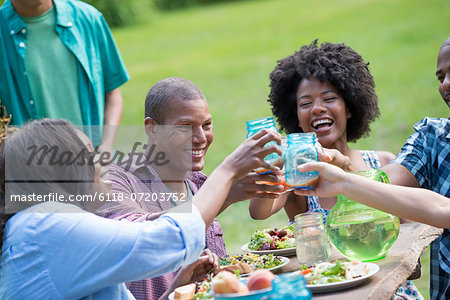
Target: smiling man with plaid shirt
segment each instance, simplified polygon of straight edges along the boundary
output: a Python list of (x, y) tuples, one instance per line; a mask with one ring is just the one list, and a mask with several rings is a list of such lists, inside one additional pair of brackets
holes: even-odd
[[(403, 147), (401, 152), (390, 164), (382, 169), (388, 174), (391, 183), (401, 185), (425, 188), (450, 198), (450, 118), (425, 118), (414, 126), (415, 131), (409, 138)], [(430, 293), (431, 299), (445, 300), (450, 299), (450, 229), (445, 229), (442, 235), (431, 244), (430, 277)], [(439, 93), (450, 108), (450, 38), (447, 38), (441, 47), (438, 55), (436, 76), (439, 80)]]
[[(410, 137), (402, 149), (402, 152), (394, 159), (393, 163), (402, 165), (408, 169), (414, 176), (421, 187), (434, 191), (449, 198), (450, 196), (450, 119), (437, 119), (425, 118), (414, 126), (415, 131)], [(430, 292), (432, 299), (450, 299), (450, 282), (449, 278), (450, 270), (450, 233), (448, 229), (445, 229), (442, 235), (431, 244), (430, 288)], [(391, 181), (396, 184), (399, 182)]]

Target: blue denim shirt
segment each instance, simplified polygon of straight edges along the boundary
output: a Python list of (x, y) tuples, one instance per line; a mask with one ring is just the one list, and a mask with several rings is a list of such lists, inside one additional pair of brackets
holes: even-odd
[(174, 271), (183, 265), (192, 263), (197, 259), (205, 245), (205, 225), (197, 208), (193, 206), (192, 214), (182, 213), (167, 214), (154, 221), (138, 222), (119, 221), (107, 219), (83, 211), (75, 205), (56, 202), (43, 202), (16, 214), (6, 224), (0, 264), (0, 299), (103, 299), (107, 300), (118, 299), (135, 299), (123, 283), (153, 277)]
[[(56, 25), (55, 30), (65, 45), (74, 55), (78, 61), (78, 73), (80, 93), (80, 107), (82, 107), (82, 118), (84, 125), (103, 125), (105, 102), (105, 94), (117, 88), (130, 79), (109, 28), (101, 13), (91, 6), (81, 1), (53, 0), (56, 11)], [(10, 0), (6, 0), (0, 9), (0, 98), (8, 113), (12, 114), (12, 124), (20, 125), (31, 119), (37, 119), (49, 116), (38, 116), (25, 66), (25, 57), (27, 42), (27, 29), (25, 24), (15, 11)], [(86, 126), (87, 134), (96, 145), (100, 143), (102, 126)]]
[[(403, 165), (409, 169), (416, 178), (421, 187), (428, 189), (447, 197), (450, 197), (450, 118), (426, 118), (418, 122), (414, 127), (415, 131), (409, 138), (403, 147), (401, 153), (391, 162)], [(450, 292), (450, 230), (445, 228), (443, 234), (436, 240), (431, 245), (430, 291), (431, 299), (448, 299), (447, 297)]]

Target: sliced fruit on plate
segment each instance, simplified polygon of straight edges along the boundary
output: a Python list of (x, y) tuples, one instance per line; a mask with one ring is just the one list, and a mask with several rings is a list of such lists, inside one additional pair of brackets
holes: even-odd
[(179, 300), (184, 300), (193, 299), (195, 292), (196, 288), (196, 284), (194, 283), (193, 283), (179, 287), (174, 290), (174, 299)]

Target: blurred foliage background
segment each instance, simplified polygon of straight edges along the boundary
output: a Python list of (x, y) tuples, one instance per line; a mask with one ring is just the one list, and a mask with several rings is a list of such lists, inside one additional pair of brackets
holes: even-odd
[(126, 1), (120, 0), (86, 0), (86, 2), (92, 5), (101, 11), (108, 23), (112, 27), (118, 27), (137, 23), (143, 20), (145, 15), (145, 12), (149, 10), (150, 6), (150, 0), (130, 0)]
[[(438, 82), (435, 75), (437, 54), (440, 46), (449, 34), (449, 22), (450, 0), (339, 0), (250, 0), (244, 1), (188, 0), (87, 0), (104, 14), (113, 29), (113, 33), (131, 77), (130, 81), (121, 88), (125, 104), (122, 123), (130, 125), (141, 124), (144, 118), (144, 99), (147, 91), (156, 81), (169, 76), (178, 76), (190, 79), (202, 89), (207, 98), (214, 121), (215, 139), (207, 154), (205, 173), (209, 173), (246, 138), (245, 121), (272, 115), (267, 100), (269, 92), (269, 75), (279, 59), (284, 58), (316, 38), (321, 42), (345, 43), (355, 49), (367, 61), (375, 80), (381, 115), (373, 124), (370, 136), (350, 146), (359, 149), (387, 150), (397, 154), (412, 131), (412, 126), (423, 117), (449, 117), (449, 111), (437, 91)], [(251, 221), (247, 211), (248, 203), (243, 202), (232, 206), (219, 216), (229, 253), (237, 253), (257, 226), (263, 228), (286, 224), (287, 218), (283, 211), (264, 221)], [(424, 255), (422, 265), (422, 279), (417, 283), (428, 300), (428, 257)]]

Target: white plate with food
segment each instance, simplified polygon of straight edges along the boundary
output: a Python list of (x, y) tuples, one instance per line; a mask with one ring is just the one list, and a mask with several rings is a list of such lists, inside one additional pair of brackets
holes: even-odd
[[(169, 300), (186, 299), (214, 299), (212, 295), (206, 290), (200, 291), (198, 290), (198, 286), (196, 283), (192, 283), (181, 287), (176, 288), (173, 292), (169, 294), (168, 298)], [(210, 282), (208, 282), (209, 286)]]
[[(282, 256), (277, 256), (275, 257), (281, 261), (281, 262), (282, 263), (277, 266), (269, 268), (262, 268), (260, 269), (265, 269), (273, 272), (279, 269), (280, 269), (289, 263), (290, 259), (286, 257)], [(245, 277), (250, 275), (254, 272), (252, 272), (248, 273), (240, 274), (241, 277)]]
[(242, 251), (249, 252), (262, 255), (263, 254), (272, 254), (278, 256), (291, 256), (296, 255), (296, 249), (295, 247), (282, 249), (264, 250), (251, 250), (247, 247), (249, 243), (246, 244), (241, 247), (241, 249)]
[[(277, 266), (266, 269), (271, 271), (272, 271), (272, 272), (277, 270), (288, 264), (290, 261), (291, 260), (287, 257), (279, 256), (276, 257), (279, 258), (282, 262), (283, 263)], [(251, 274), (246, 274), (246, 276), (250, 275)]]
[(271, 254), (264, 254), (262, 255), (249, 252), (244, 252), (246, 253), (234, 255), (226, 255), (220, 258), (220, 269), (230, 271), (235, 273), (239, 270), (239, 274), (242, 278), (251, 274), (256, 270), (261, 269), (266, 269), (271, 271), (275, 271), (288, 264), (290, 260), (289, 258), (281, 256), (275, 256)]
[[(258, 255), (250, 253), (245, 253), (245, 254), (230, 256), (225, 256), (221, 258), (221, 262), (228, 263), (228, 265), (222, 265), (220, 270), (227, 270), (234, 273), (236, 269), (239, 270), (240, 276), (245, 277), (250, 275), (257, 269), (264, 269), (272, 271), (278, 270), (289, 263), (290, 259), (286, 257), (269, 255)], [(208, 292), (211, 282), (212, 276), (208, 275), (201, 283), (191, 284), (177, 288), (174, 292), (169, 295), (169, 299), (182, 299), (182, 297), (186, 297), (190, 299), (195, 295), (200, 296), (200, 295), (194, 293), (202, 293), (203, 297), (198, 299), (213, 299), (208, 297), (212, 297)], [(243, 273), (244, 270), (249, 273)], [(270, 266), (277, 264), (271, 268)], [(241, 268), (245, 267), (243, 271)], [(177, 294), (177, 297), (174, 295)]]
[(278, 228), (270, 228), (261, 230), (257, 228), (250, 238), (250, 242), (242, 246), (241, 248), (243, 251), (250, 252), (257, 254), (271, 254), (281, 256), (289, 256), (297, 254), (296, 253), (294, 231), (295, 229), (295, 224)]
[[(304, 274), (305, 270), (299, 272), (303, 273), (308, 283), (307, 286), (312, 293), (321, 293), (335, 291), (350, 288), (360, 284), (377, 273), (380, 269), (377, 264), (366, 262), (344, 262), (345, 266), (345, 274), (340, 279), (338, 275), (331, 275), (327, 276), (323, 275), (323, 271), (319, 271), (314, 274), (314, 270), (306, 274)], [(329, 269), (332, 270), (333, 266), (329, 262), (330, 266)], [(322, 265), (328, 263), (321, 263), (316, 266)], [(328, 281), (334, 281), (336, 282), (326, 282)], [(342, 280), (340, 281), (335, 281), (336, 280)]]

